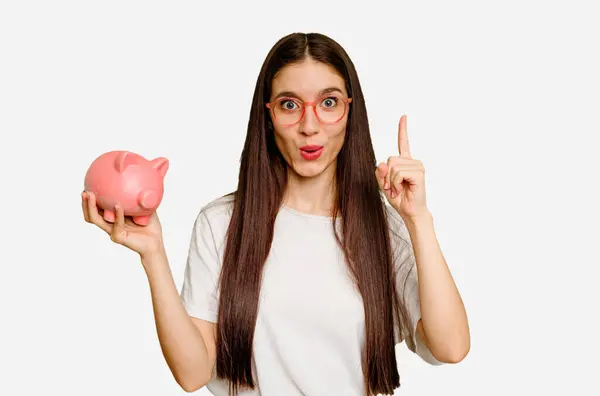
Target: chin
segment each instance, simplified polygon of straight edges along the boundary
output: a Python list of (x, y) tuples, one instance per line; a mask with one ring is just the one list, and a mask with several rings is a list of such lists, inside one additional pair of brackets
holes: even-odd
[(315, 177), (321, 174), (327, 168), (323, 164), (312, 163), (308, 164), (303, 164), (299, 166), (294, 166), (293, 168), (296, 174), (302, 177), (308, 178)]

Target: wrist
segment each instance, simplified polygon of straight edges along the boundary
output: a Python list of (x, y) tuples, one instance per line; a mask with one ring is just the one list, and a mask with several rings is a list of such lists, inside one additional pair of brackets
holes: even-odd
[(165, 260), (166, 256), (166, 252), (163, 244), (159, 244), (154, 248), (150, 249), (139, 254), (143, 266), (146, 268), (150, 266), (154, 266), (155, 264)]
[(430, 225), (433, 221), (433, 215), (428, 211), (421, 214), (408, 217), (404, 219), (407, 226), (407, 227), (414, 226), (412, 227), (417, 226), (425, 224)]

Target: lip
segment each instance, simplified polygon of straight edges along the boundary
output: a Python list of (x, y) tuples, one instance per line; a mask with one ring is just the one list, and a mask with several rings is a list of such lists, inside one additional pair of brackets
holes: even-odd
[(300, 148), (300, 152), (302, 157), (307, 160), (314, 160), (318, 158), (319, 158), (322, 153), (324, 148), (323, 146), (315, 145), (305, 145)]
[(323, 148), (323, 146), (317, 145), (305, 145), (300, 148), (300, 150), (307, 151), (316, 151)]

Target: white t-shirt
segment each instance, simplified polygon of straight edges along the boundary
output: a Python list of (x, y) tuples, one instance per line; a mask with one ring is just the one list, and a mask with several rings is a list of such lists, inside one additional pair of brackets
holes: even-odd
[[(332, 227), (331, 218), (301, 213), (283, 205), (277, 216), (272, 246), (264, 268), (253, 346), (252, 368), (258, 386), (254, 391), (240, 390), (239, 396), (328, 396), (333, 395), (360, 396), (364, 394), (363, 375), (361, 367), (361, 347), (364, 341), (364, 315), (362, 299), (356, 291), (348, 274), (341, 250), (336, 242)], [(194, 224), (181, 295), (182, 301), (190, 316), (217, 323), (218, 301), (218, 280), (225, 247), (225, 236), (231, 216), (234, 198), (228, 196), (218, 198), (202, 208)], [(411, 324), (411, 329), (396, 329), (396, 343), (405, 340), (409, 349), (418, 354), (425, 361), (434, 365), (440, 364), (421, 341), (415, 328), (421, 316), (415, 260), (408, 232), (401, 218), (392, 207), (386, 206), (390, 221), (390, 233), (397, 275), (401, 303), (405, 303)], [(216, 396), (228, 396), (228, 384), (214, 375), (207, 387)]]

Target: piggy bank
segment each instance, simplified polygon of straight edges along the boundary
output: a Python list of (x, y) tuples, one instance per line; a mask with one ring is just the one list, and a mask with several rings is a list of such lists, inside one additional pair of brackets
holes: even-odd
[(139, 225), (147, 225), (151, 214), (156, 210), (162, 200), (164, 188), (164, 180), (169, 164), (168, 159), (161, 157), (150, 161), (139, 155), (128, 151), (111, 151), (101, 155), (93, 161), (86, 174), (84, 184), (85, 191), (93, 192), (96, 197), (97, 206), (104, 210), (103, 217), (107, 222), (115, 222), (115, 205), (120, 204), (126, 216), (131, 216), (134, 222)]

